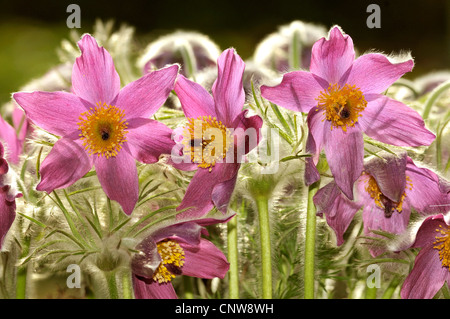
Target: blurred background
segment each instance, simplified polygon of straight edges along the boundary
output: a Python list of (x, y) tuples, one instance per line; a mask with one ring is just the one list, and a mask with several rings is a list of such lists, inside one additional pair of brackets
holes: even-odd
[[(207, 35), (223, 49), (233, 46), (244, 59), (251, 57), (257, 44), (267, 35), (276, 31), (279, 26), (295, 20), (321, 24), (328, 28), (335, 24), (340, 25), (346, 33), (350, 34), (360, 53), (372, 49), (389, 53), (411, 51), (416, 63), (415, 69), (405, 77), (412, 78), (432, 71), (450, 70), (450, 0), (425, 1), (421, 0), (349, 1), (300, 0), (292, 1), (261, 1), (245, 0), (209, 1), (204, 0), (124, 1), (11, 1), (0, 1), (0, 105), (9, 100), (10, 94), (32, 79), (42, 75), (51, 67), (57, 65), (59, 61), (56, 50), (60, 45), (62, 39), (69, 38), (70, 30), (66, 25), (66, 19), (71, 14), (66, 12), (67, 6), (73, 2), (81, 7), (81, 26), (80, 33), (91, 32), (96, 18), (104, 20), (114, 19), (118, 28), (122, 24), (134, 26), (137, 48), (143, 48), (150, 41), (162, 35), (178, 30), (198, 31)], [(371, 29), (366, 26), (366, 19), (371, 14), (366, 12), (367, 6), (372, 3), (378, 4), (381, 9), (381, 29)]]

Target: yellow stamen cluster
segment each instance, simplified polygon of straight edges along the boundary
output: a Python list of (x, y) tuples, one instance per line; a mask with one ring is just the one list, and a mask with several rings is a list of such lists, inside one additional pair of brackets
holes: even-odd
[(78, 128), (80, 131), (80, 136), (83, 141), (83, 145), (90, 155), (96, 154), (108, 158), (116, 156), (122, 148), (122, 144), (126, 141), (126, 137), (128, 125), (126, 121), (124, 111), (118, 107), (99, 102), (95, 108), (90, 108), (90, 110), (83, 113), (79, 116)]
[(436, 245), (437, 246), (433, 246), (433, 248), (439, 250), (439, 257), (442, 263), (442, 266), (450, 269), (450, 228), (448, 227), (442, 227), (442, 225), (439, 225), (440, 228), (435, 230), (444, 236), (436, 236), (436, 241), (432, 243)]
[(322, 110), (326, 120), (331, 121), (331, 130), (335, 127), (341, 127), (343, 131), (347, 131), (348, 126), (353, 127), (361, 115), (360, 113), (366, 108), (367, 103), (361, 91), (355, 85), (351, 86), (347, 84), (341, 88), (339, 85), (335, 84), (329, 86), (327, 90), (320, 92), (320, 96), (316, 99), (318, 103), (316, 111)]
[[(386, 216), (389, 216), (396, 211), (400, 213), (402, 212), (404, 199), (406, 198), (406, 192), (403, 192), (399, 202), (393, 202), (383, 195), (375, 179), (371, 176), (370, 176), (365, 187), (365, 189), (374, 201), (377, 206), (385, 210)], [(411, 190), (413, 186), (410, 178), (406, 175), (406, 188)], [(362, 174), (366, 174), (365, 172)]]
[(184, 264), (185, 255), (184, 251), (180, 245), (176, 242), (172, 240), (168, 240), (157, 243), (157, 249), (160, 256), (162, 260), (160, 264), (153, 275), (153, 281), (160, 283), (166, 283), (171, 281), (176, 276), (164, 265), (171, 265), (177, 268), (181, 268)]
[(209, 168), (209, 172), (215, 166), (216, 162), (225, 158), (228, 151), (234, 142), (230, 131), (219, 121), (215, 117), (207, 116), (201, 116), (196, 119), (194, 118), (188, 118), (188, 122), (183, 131), (183, 139), (182, 141), (184, 154), (190, 156), (192, 163), (199, 163), (198, 167), (205, 168)]

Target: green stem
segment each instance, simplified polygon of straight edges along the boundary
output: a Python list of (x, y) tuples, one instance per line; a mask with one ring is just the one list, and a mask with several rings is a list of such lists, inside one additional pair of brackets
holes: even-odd
[(122, 285), (123, 299), (133, 299), (134, 295), (132, 281), (132, 276), (130, 271), (124, 271), (122, 275)]
[(416, 98), (419, 96), (418, 90), (412, 81), (405, 79), (400, 78), (395, 82), (391, 85), (396, 86), (402, 86), (408, 88), (413, 94), (415, 99)]
[(197, 68), (196, 63), (195, 55), (194, 54), (191, 46), (187, 43), (184, 43), (186, 44), (182, 46), (180, 50), (186, 70), (188, 76), (193, 78), (195, 81), (195, 73)]
[(400, 283), (401, 281), (399, 276), (395, 276), (392, 280), (382, 296), (382, 299), (391, 299), (397, 287)]
[(289, 58), (290, 66), (291, 70), (296, 70), (300, 69), (300, 58), (301, 60), (300, 53), (300, 35), (298, 30), (295, 30), (292, 36), (290, 50), (290, 60)]
[(309, 186), (308, 192), (307, 213), (306, 227), (305, 240), (305, 254), (304, 277), (304, 299), (314, 299), (314, 287), (315, 279), (314, 281), (315, 259), (315, 251), (316, 229), (316, 211), (315, 206), (313, 202), (313, 198), (319, 188), (320, 182), (316, 182)]
[(229, 299), (239, 299), (239, 280), (238, 257), (237, 238), (238, 240), (237, 231), (237, 216), (234, 216), (227, 224), (227, 237), (228, 257), (228, 261), (230, 264), (229, 273)]
[[(28, 265), (26, 262), (26, 264), (19, 267), (18, 267), (17, 271), (16, 280), (16, 298), (19, 299), (25, 299), (27, 296), (27, 281)], [(29, 236), (25, 236), (23, 239), (21, 244), (19, 244), (21, 247), (21, 258), (26, 258), (29, 254), (31, 242), (31, 238)]]
[(119, 293), (117, 283), (116, 275), (116, 271), (112, 270), (114, 271), (105, 271), (105, 275), (110, 299), (119, 299)]
[(22, 266), (18, 268), (16, 282), (16, 298), (19, 299), (25, 299), (26, 297), (26, 293), (27, 273), (27, 266)]
[(255, 198), (258, 211), (261, 252), (262, 268), (262, 288), (263, 290), (262, 295), (263, 299), (272, 299), (272, 275), (271, 254), (270, 231), (269, 213), (268, 204), (268, 197), (260, 195)]
[(424, 106), (424, 110), (422, 116), (424, 120), (428, 119), (428, 117), (431, 111), (431, 109), (436, 101), (440, 96), (443, 93), (448, 89), (450, 88), (450, 80), (447, 81), (442, 83), (433, 90), (430, 94), (425, 102)]
[(371, 288), (367, 287), (366, 290), (365, 300), (366, 299), (376, 299), (377, 293), (377, 288), (375, 287)]
[(184, 298), (187, 299), (194, 299), (193, 286), (193, 278), (189, 276), (183, 276), (184, 295)]

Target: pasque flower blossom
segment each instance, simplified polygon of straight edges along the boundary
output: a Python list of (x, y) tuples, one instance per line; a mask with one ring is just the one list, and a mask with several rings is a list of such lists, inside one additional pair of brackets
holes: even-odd
[(24, 141), (20, 139), (17, 135), (15, 128), (11, 125), (4, 119), (0, 115), (0, 142), (4, 144), (7, 148), (7, 158), (10, 163), (17, 164), (19, 161), (19, 157), (22, 151)]
[(437, 214), (426, 218), (422, 223), (416, 234), (415, 239), (411, 247), (416, 248), (421, 248), (415, 260), (414, 267), (404, 281), (400, 294), (403, 299), (429, 299), (433, 298), (446, 282), (450, 286), (450, 220), (442, 214)]
[[(371, 230), (380, 230), (398, 235), (406, 230), (409, 222), (412, 208), (422, 215), (427, 215), (445, 212), (450, 204), (450, 184), (430, 170), (426, 168), (417, 167), (414, 162), (403, 152), (398, 157), (391, 154), (385, 155), (383, 159), (376, 157), (366, 162), (364, 166), (364, 171), (355, 183), (355, 200), (351, 201), (341, 192), (334, 181), (321, 188), (314, 197), (314, 202), (317, 206), (319, 215), (325, 214), (327, 222), (337, 235), (337, 244), (341, 245), (344, 241), (344, 234), (355, 214), (363, 207), (362, 218), (364, 225), (364, 231), (366, 235), (374, 235)], [(376, 255), (379, 251), (375, 249), (371, 249), (372, 254)]]
[(351, 37), (342, 33), (339, 27), (333, 27), (330, 31), (328, 39), (322, 38), (315, 43), (312, 49), (310, 71), (295, 71), (285, 74), (280, 84), (274, 87), (262, 86), (261, 91), (262, 96), (274, 103), (293, 111), (308, 112), (307, 120), (309, 131), (306, 149), (314, 156), (307, 159), (305, 181), (308, 186), (320, 178), (316, 168), (321, 150), (324, 150), (331, 171), (338, 186), (349, 199), (353, 199), (353, 184), (360, 176), (363, 169), (363, 160), (364, 150), (363, 133), (376, 140), (398, 146), (418, 146), (431, 144), (436, 136), (426, 128), (420, 115), (414, 110), (405, 105), (382, 94), (387, 88), (404, 74), (412, 70), (414, 64), (412, 59), (398, 63), (393, 63), (384, 55), (376, 53), (365, 54), (355, 59), (355, 53)]
[[(184, 158), (182, 162), (172, 159), (174, 167), (184, 170), (197, 170), (188, 187), (178, 210), (187, 210), (179, 215), (181, 216), (201, 217), (205, 215), (215, 206), (220, 210), (225, 213), (236, 182), (237, 174), (240, 167), (241, 157), (255, 147), (259, 141), (259, 131), (262, 125), (262, 119), (257, 115), (246, 118), (247, 110), (243, 110), (245, 96), (242, 82), (245, 64), (233, 49), (228, 49), (223, 52), (218, 60), (218, 76), (212, 87), (212, 96), (199, 84), (179, 75), (175, 87), (175, 91), (180, 101), (184, 113), (188, 120), (188, 124), (179, 131)], [(208, 137), (209, 132), (213, 133)]]
[(4, 157), (5, 153), (4, 148), (0, 141), (0, 249), (1, 249), (5, 235), (7, 234), (10, 228), (14, 221), (16, 213), (16, 206), (15, 199), (22, 196), (22, 194), (16, 191), (12, 184), (11, 186), (12, 181), (9, 175), (9, 167), (8, 163)]
[(219, 222), (226, 222), (230, 216), (225, 216), (223, 220), (208, 218), (177, 223), (156, 229), (135, 248), (140, 251), (132, 258), (133, 284), (136, 299), (173, 299), (178, 297), (171, 282), (176, 275), (183, 275), (209, 279), (217, 277), (224, 278), (229, 268), (229, 264), (224, 254), (211, 242), (203, 238), (201, 234), (207, 234), (205, 226)]
[(111, 56), (103, 47), (99, 47), (95, 39), (86, 33), (78, 43), (82, 55), (75, 60), (72, 73), (72, 92), (20, 92), (13, 95), (15, 100), (24, 110), (29, 120), (46, 131), (61, 136), (41, 165), (41, 180), (36, 190), (51, 192), (55, 189), (67, 187), (71, 185), (87, 173), (94, 165), (101, 185), (108, 197), (120, 203), (125, 212), (130, 215), (138, 199), (138, 178), (135, 160), (145, 163), (156, 163), (163, 152), (169, 154), (174, 144), (171, 138), (172, 130), (163, 124), (149, 118), (165, 101), (173, 88), (174, 82), (178, 73), (178, 66), (174, 65), (152, 72), (129, 84), (121, 89), (119, 76), (115, 69)]

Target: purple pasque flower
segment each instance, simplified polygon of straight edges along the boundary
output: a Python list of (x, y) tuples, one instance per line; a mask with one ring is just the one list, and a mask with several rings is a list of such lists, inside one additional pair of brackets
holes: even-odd
[[(227, 206), (235, 186), (236, 180), (242, 157), (257, 145), (259, 141), (259, 131), (262, 125), (262, 119), (258, 116), (245, 117), (247, 110), (243, 110), (245, 99), (243, 84), (243, 78), (245, 63), (233, 49), (228, 49), (223, 52), (218, 60), (218, 76), (212, 87), (212, 95), (200, 85), (179, 75), (175, 87), (175, 91), (180, 101), (184, 113), (188, 120), (187, 125), (180, 130), (181, 144), (184, 157), (183, 162), (172, 160), (174, 167), (183, 170), (197, 170), (188, 187), (178, 210), (186, 210), (178, 216), (203, 217), (215, 206), (225, 214)], [(208, 137), (209, 132), (213, 133)]]
[(418, 248), (422, 248), (416, 257), (413, 268), (403, 283), (400, 294), (402, 299), (429, 299), (433, 298), (446, 282), (450, 286), (450, 221), (448, 217), (443, 214), (437, 214), (426, 218), (422, 223), (417, 232), (414, 242), (410, 247)]
[(19, 157), (22, 152), (24, 140), (20, 140), (15, 128), (11, 125), (0, 115), (0, 143), (2, 143), (6, 146), (7, 150), (6, 154), (6, 158), (10, 163), (17, 164), (19, 161)]
[(71, 185), (87, 173), (94, 165), (101, 185), (108, 197), (119, 202), (126, 214), (131, 214), (138, 198), (138, 178), (135, 160), (145, 163), (155, 163), (163, 152), (169, 154), (174, 144), (171, 138), (172, 130), (163, 124), (149, 118), (164, 103), (172, 89), (178, 72), (178, 66), (174, 65), (152, 72), (129, 84), (121, 89), (119, 76), (115, 69), (111, 56), (103, 47), (99, 47), (95, 39), (86, 33), (78, 43), (82, 55), (75, 60), (72, 75), (72, 93), (60, 91), (56, 92), (46, 92), (38, 91), (30, 93), (22, 92), (13, 94), (13, 98), (24, 110), (27, 116), (34, 124), (51, 133), (61, 136), (43, 162), (40, 170), (42, 178), (36, 190), (51, 192), (55, 189), (67, 187)]
[[(362, 208), (362, 218), (364, 225), (364, 233), (371, 236), (371, 230), (379, 230), (395, 234), (403, 233), (408, 225), (412, 208), (422, 215), (427, 215), (445, 212), (450, 204), (450, 184), (430, 170), (426, 168), (417, 167), (405, 152), (397, 156), (390, 154), (383, 158), (375, 157), (367, 161), (364, 166), (364, 171), (355, 183), (355, 200), (351, 201), (342, 193), (334, 180), (322, 188), (314, 195), (314, 202), (318, 210), (319, 215), (325, 214), (328, 225), (334, 230), (337, 238), (337, 244), (341, 245), (344, 241), (344, 234), (355, 214)], [(380, 250), (374, 248), (370, 251), (374, 255), (379, 254)]]
[(355, 53), (351, 37), (342, 33), (338, 26), (331, 28), (328, 39), (322, 38), (315, 43), (312, 49), (310, 71), (296, 71), (284, 74), (281, 84), (273, 87), (261, 86), (261, 93), (263, 97), (278, 105), (294, 111), (308, 112), (308, 124), (309, 132), (306, 149), (314, 156), (307, 159), (305, 178), (306, 184), (309, 185), (318, 180), (320, 176), (315, 166), (318, 162), (320, 150), (324, 150), (332, 173), (338, 186), (349, 199), (353, 199), (353, 184), (360, 176), (363, 169), (364, 144), (363, 133), (376, 140), (398, 146), (418, 146), (431, 144), (436, 136), (425, 128), (424, 121), (418, 113), (409, 107), (382, 94), (393, 83), (405, 73), (411, 71), (414, 64), (412, 59), (398, 63), (392, 63), (386, 56), (376, 53), (365, 54), (355, 59)]
[(135, 298), (140, 299), (176, 299), (177, 296), (171, 281), (178, 275), (183, 275), (207, 279), (211, 279), (216, 277), (224, 278), (229, 268), (229, 264), (224, 254), (211, 242), (201, 237), (207, 233), (204, 226), (227, 221), (232, 217), (228, 216), (220, 220), (210, 218), (176, 223), (153, 231), (151, 235), (146, 238), (135, 248), (141, 252), (134, 255), (132, 261), (133, 283)]
[(20, 197), (23, 195), (17, 192), (11, 184), (12, 184), (9, 172), (9, 167), (8, 163), (4, 157), (5, 155), (3, 144), (0, 141), (0, 250), (3, 243), (4, 238), (9, 230), (14, 221), (15, 217), (16, 206), (15, 199)]

